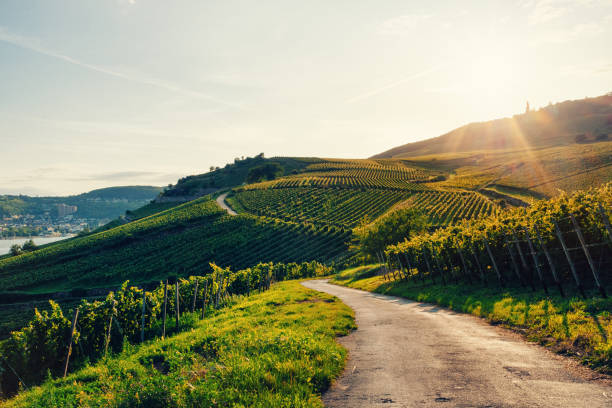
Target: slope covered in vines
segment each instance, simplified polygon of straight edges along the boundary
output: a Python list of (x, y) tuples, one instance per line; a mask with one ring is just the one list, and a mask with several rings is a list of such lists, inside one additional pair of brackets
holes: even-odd
[(37, 251), (10, 258), (0, 260), (0, 278), (4, 291), (16, 291), (30, 293), (42, 293), (114, 285), (126, 279), (136, 283), (149, 281), (173, 275), (205, 274), (208, 270), (210, 262), (234, 268), (244, 268), (264, 261), (281, 262), (316, 260), (327, 262), (342, 256), (345, 252), (350, 232), (331, 226), (316, 226), (248, 215), (230, 216), (222, 210), (208, 196), (106, 231), (57, 243)]
[(612, 259), (612, 229), (610, 220), (612, 204), (612, 183), (598, 188), (562, 195), (554, 199), (535, 202), (531, 207), (503, 211), (497, 215), (466, 222), (420, 235), (388, 247), (385, 252), (391, 265), (406, 270), (407, 275), (446, 282), (463, 279), (468, 282), (495, 283), (501, 286), (525, 286), (540, 287), (547, 291), (556, 285), (562, 295), (568, 292), (586, 296), (591, 289), (605, 296), (611, 283)]
[(412, 166), (398, 160), (328, 160), (308, 165), (302, 173), (248, 185), (235, 189), (229, 201), (238, 211), (300, 222), (311, 222), (353, 229), (361, 224), (371, 222), (394, 208), (411, 207), (420, 211), (432, 225), (445, 225), (459, 221), (496, 213), (499, 207), (498, 203), (477, 192), (463, 189), (436, 189), (436, 182), (444, 179), (442, 173)]

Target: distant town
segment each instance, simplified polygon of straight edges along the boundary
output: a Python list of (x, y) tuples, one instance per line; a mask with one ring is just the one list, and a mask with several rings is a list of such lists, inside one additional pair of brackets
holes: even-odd
[(55, 204), (55, 208), (45, 211), (41, 213), (31, 214), (30, 213), (5, 216), (0, 220), (0, 238), (28, 237), (39, 236), (42, 237), (51, 237), (77, 234), (82, 231), (91, 230), (107, 223), (112, 219), (108, 218), (85, 218), (77, 216), (78, 206), (62, 204)]
[(77, 234), (83, 231), (92, 230), (118, 217), (124, 215), (126, 211), (138, 208), (148, 203), (162, 191), (161, 187), (143, 186), (126, 186), (101, 189), (73, 196), (61, 197), (34, 197), (22, 195), (0, 195), (0, 238), (39, 237), (54, 237)]

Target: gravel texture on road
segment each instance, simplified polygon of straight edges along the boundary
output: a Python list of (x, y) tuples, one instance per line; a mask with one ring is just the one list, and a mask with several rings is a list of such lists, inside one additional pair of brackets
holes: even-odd
[(519, 334), (489, 324), (473, 316), (458, 313), (433, 305), (332, 285), (323, 280), (303, 282), (306, 287), (335, 295), (355, 311), (358, 330), (338, 340), (349, 350), (349, 359), (344, 373), (323, 396), (323, 403), (329, 407), (603, 407), (612, 407), (612, 385), (610, 379), (584, 367), (574, 360), (557, 355), (536, 344), (524, 341)]

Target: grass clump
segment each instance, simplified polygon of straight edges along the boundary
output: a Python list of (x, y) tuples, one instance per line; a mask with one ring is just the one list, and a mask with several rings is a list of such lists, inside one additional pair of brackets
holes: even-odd
[(346, 352), (335, 340), (336, 335), (344, 335), (354, 328), (354, 316), (351, 310), (335, 298), (306, 289), (297, 282), (286, 282), (275, 285), (270, 291), (236, 301), (235, 305), (217, 312), (205, 320), (198, 322), (192, 330), (167, 339), (148, 342), (138, 347), (129, 347), (121, 353), (79, 370), (65, 379), (49, 380), (39, 387), (33, 388), (6, 402), (7, 407), (51, 406), (74, 407), (80, 406), (131, 407), (139, 406), (154, 407), (214, 407), (218, 406), (253, 407), (322, 407), (319, 395), (344, 368)]
[(558, 353), (570, 355), (580, 358), (584, 363), (605, 373), (612, 373), (612, 300), (599, 298), (580, 299), (576, 297), (568, 298), (553, 295), (547, 296), (544, 292), (538, 291), (532, 293), (520, 288), (501, 290), (497, 287), (487, 287), (462, 285), (416, 284), (412, 282), (388, 281), (378, 274), (378, 266), (370, 265), (345, 270), (336, 275), (331, 282), (345, 286), (378, 293), (399, 296), (423, 302), (438, 304), (456, 311), (470, 314), (487, 319), (491, 324), (500, 324), (523, 333), (527, 339), (551, 348)]

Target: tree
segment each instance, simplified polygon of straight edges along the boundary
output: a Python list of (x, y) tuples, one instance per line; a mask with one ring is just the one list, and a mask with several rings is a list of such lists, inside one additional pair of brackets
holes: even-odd
[(246, 182), (251, 183), (258, 182), (264, 180), (273, 180), (284, 173), (284, 168), (278, 163), (274, 162), (270, 162), (251, 168), (247, 176)]
[(80, 236), (85, 236), (89, 234), (90, 234), (91, 231), (89, 227), (85, 227), (83, 230), (79, 231), (77, 235)]
[(22, 251), (26, 252), (30, 252), (36, 250), (37, 248), (37, 246), (31, 238), (30, 240), (26, 241), (22, 246)]
[(17, 244), (15, 244), (10, 247), (10, 251), (9, 252), (12, 256), (16, 256), (21, 254), (22, 252), (21, 247)]
[(362, 253), (369, 255), (376, 259), (376, 254), (384, 250), (388, 245), (395, 244), (414, 235), (424, 231), (425, 227), (425, 220), (423, 216), (414, 209), (400, 209), (386, 216), (374, 224), (362, 227), (357, 230), (357, 238), (359, 247)]

